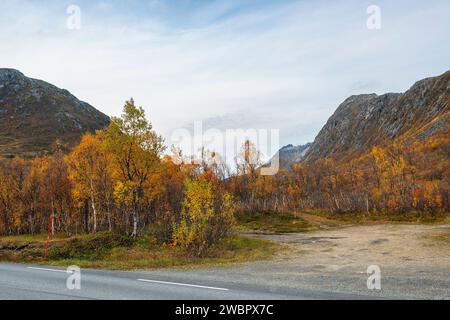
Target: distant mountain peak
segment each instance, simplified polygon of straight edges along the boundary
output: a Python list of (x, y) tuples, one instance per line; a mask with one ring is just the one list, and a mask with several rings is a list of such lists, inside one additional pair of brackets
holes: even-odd
[[(280, 149), (277, 153), (279, 157), (279, 167), (285, 169), (289, 169), (291, 164), (294, 163), (301, 162), (309, 149), (312, 143), (306, 143), (308, 144), (295, 146), (291, 144), (285, 146)], [(273, 160), (273, 157), (270, 162), (266, 166), (270, 164)]]

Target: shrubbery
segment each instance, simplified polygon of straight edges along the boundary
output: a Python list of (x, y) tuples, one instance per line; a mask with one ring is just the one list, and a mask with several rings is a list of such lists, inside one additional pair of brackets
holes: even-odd
[[(222, 196), (214, 194), (212, 184), (203, 177), (193, 180), (188, 178), (185, 183), (185, 193), (181, 218), (179, 223), (174, 226), (173, 237), (173, 244), (184, 248), (199, 256), (203, 255), (211, 245), (228, 235), (234, 224), (234, 209), (231, 197), (228, 193), (224, 193)], [(215, 199), (220, 200), (219, 210), (215, 211)], [(214, 197), (222, 197), (219, 199)]]

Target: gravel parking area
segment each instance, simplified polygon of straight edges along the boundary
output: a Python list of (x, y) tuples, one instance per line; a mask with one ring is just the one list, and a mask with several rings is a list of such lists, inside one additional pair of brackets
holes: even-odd
[[(436, 240), (433, 236), (450, 233), (450, 225), (414, 225), (383, 224), (379, 225), (353, 226), (309, 233), (273, 235), (253, 235), (282, 243), (289, 247), (272, 261), (256, 262), (238, 265), (192, 270), (159, 271), (163, 274), (168, 273), (188, 277), (194, 280), (207, 278), (251, 285), (262, 286), (266, 285), (272, 289), (279, 287), (281, 291), (288, 288), (294, 292), (298, 290), (304, 292), (330, 292), (355, 295), (366, 298), (415, 299), (450, 299), (450, 242)], [(375, 264), (381, 268), (381, 290), (367, 290), (367, 267)]]

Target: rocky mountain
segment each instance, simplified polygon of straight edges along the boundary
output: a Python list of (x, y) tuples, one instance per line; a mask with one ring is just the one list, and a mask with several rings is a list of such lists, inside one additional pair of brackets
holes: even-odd
[(448, 129), (450, 116), (450, 70), (439, 76), (425, 79), (415, 83), (406, 93), (388, 93), (383, 95), (369, 94), (351, 96), (341, 104), (319, 133), (311, 147), (305, 155), (305, 160), (334, 156), (345, 155), (354, 152), (358, 153), (389, 140), (397, 139), (403, 141), (411, 141), (415, 139), (424, 139), (441, 131)]
[[(302, 161), (305, 155), (311, 146), (311, 142), (304, 145), (294, 146), (290, 144), (281, 148), (278, 152), (279, 160), (279, 164), (280, 168), (288, 169), (292, 163), (296, 163)], [(273, 162), (273, 157), (266, 166)]]
[(13, 69), (0, 69), (0, 157), (11, 157), (16, 156), (31, 157), (51, 152), (53, 144), (58, 140), (69, 147), (77, 143), (83, 133), (101, 129), (108, 125), (110, 121), (109, 117), (100, 112), (90, 105), (78, 99), (66, 90), (60, 89), (55, 86), (40, 80), (28, 78), (18, 71)]
[(308, 144), (306, 152), (303, 146), (296, 147), (290, 146), (285, 147), (280, 150), (280, 166), (288, 169), (292, 163), (330, 157), (343, 157), (357, 155), (367, 151), (375, 145), (381, 145), (385, 142), (395, 139), (406, 142), (418, 139), (423, 140), (450, 127), (450, 70), (439, 76), (420, 80), (404, 93), (389, 93), (381, 95), (373, 94), (366, 94), (351, 96), (340, 105), (319, 133), (312, 144)]

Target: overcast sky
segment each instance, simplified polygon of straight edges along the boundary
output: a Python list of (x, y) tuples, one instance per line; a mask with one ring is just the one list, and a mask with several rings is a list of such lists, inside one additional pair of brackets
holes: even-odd
[[(18, 69), (30, 77), (39, 78), (63, 88), (109, 115), (119, 115), (125, 99), (132, 97), (145, 108), (156, 129), (168, 138), (174, 129), (191, 125), (196, 120), (203, 120), (205, 125), (221, 129), (232, 128), (257, 128), (280, 129), (281, 143), (303, 144), (312, 140), (340, 103), (349, 95), (363, 93), (379, 93), (404, 91), (419, 79), (440, 74), (450, 68), (450, 1), (348, 1), (184, 0), (124, 0), (96, 1), (88, 0), (59, 1), (1, 0), (0, 5), (0, 66)], [(67, 7), (75, 3), (81, 10), (81, 30), (67, 29)], [(381, 8), (381, 30), (367, 29), (368, 6), (373, 4)]]

